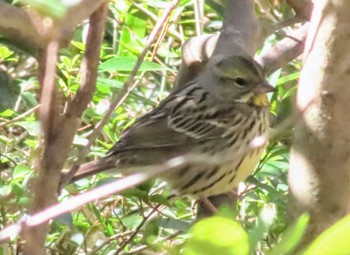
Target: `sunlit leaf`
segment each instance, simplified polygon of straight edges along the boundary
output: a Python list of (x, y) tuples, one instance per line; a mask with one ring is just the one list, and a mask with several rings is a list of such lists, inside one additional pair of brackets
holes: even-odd
[(184, 250), (184, 255), (211, 255), (215, 254), (226, 255), (244, 255), (249, 254), (249, 246), (248, 235), (242, 228), (239, 223), (231, 219), (225, 217), (215, 216), (210, 218), (204, 219), (196, 223), (190, 230), (191, 236), (185, 245)]
[(32, 171), (32, 170), (29, 166), (21, 164), (20, 164), (16, 166), (13, 172), (13, 178), (20, 178), (27, 175), (28, 173), (29, 175)]
[[(99, 66), (99, 70), (102, 71), (108, 72), (121, 71), (132, 71), (137, 61), (137, 59), (136, 58), (126, 57), (116, 57), (108, 60), (103, 63)], [(140, 71), (160, 71), (171, 70), (171, 69), (165, 66), (160, 65), (156, 63), (148, 61), (143, 61), (143, 62), (139, 70)]]
[(304, 255), (327, 254), (337, 255), (341, 255), (350, 254), (350, 237), (349, 233), (350, 225), (350, 216), (347, 216), (339, 221), (328, 229), (319, 235), (312, 243), (303, 254)]

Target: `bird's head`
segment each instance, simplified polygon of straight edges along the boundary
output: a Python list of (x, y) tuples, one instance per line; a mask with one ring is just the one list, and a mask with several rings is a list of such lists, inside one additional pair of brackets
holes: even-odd
[(221, 100), (229, 101), (239, 103), (246, 103), (253, 104), (257, 106), (264, 106), (269, 104), (266, 95), (266, 93), (275, 91), (275, 88), (266, 81), (263, 71), (259, 64), (250, 57), (245, 55), (233, 55), (235, 56), (211, 58), (205, 70), (199, 78), (199, 82), (209, 91)]

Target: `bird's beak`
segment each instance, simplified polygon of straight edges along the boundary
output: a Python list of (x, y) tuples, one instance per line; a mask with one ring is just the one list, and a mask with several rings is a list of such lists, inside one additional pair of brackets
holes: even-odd
[(256, 94), (263, 94), (276, 91), (275, 87), (274, 87), (270, 84), (267, 82), (265, 82), (260, 84), (254, 89), (253, 93), (254, 92)]

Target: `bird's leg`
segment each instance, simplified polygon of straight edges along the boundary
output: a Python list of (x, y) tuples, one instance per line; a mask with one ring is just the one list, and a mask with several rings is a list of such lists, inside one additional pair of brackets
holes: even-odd
[(199, 203), (205, 207), (208, 211), (209, 212), (213, 215), (217, 212), (217, 208), (215, 206), (208, 198), (204, 197), (203, 197), (199, 199)]

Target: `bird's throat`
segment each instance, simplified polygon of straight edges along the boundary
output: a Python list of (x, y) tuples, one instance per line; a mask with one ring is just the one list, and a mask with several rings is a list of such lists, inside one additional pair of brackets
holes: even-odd
[(256, 94), (258, 95), (254, 95), (252, 99), (253, 99), (253, 104), (257, 106), (265, 106), (269, 105), (269, 102), (266, 94)]

